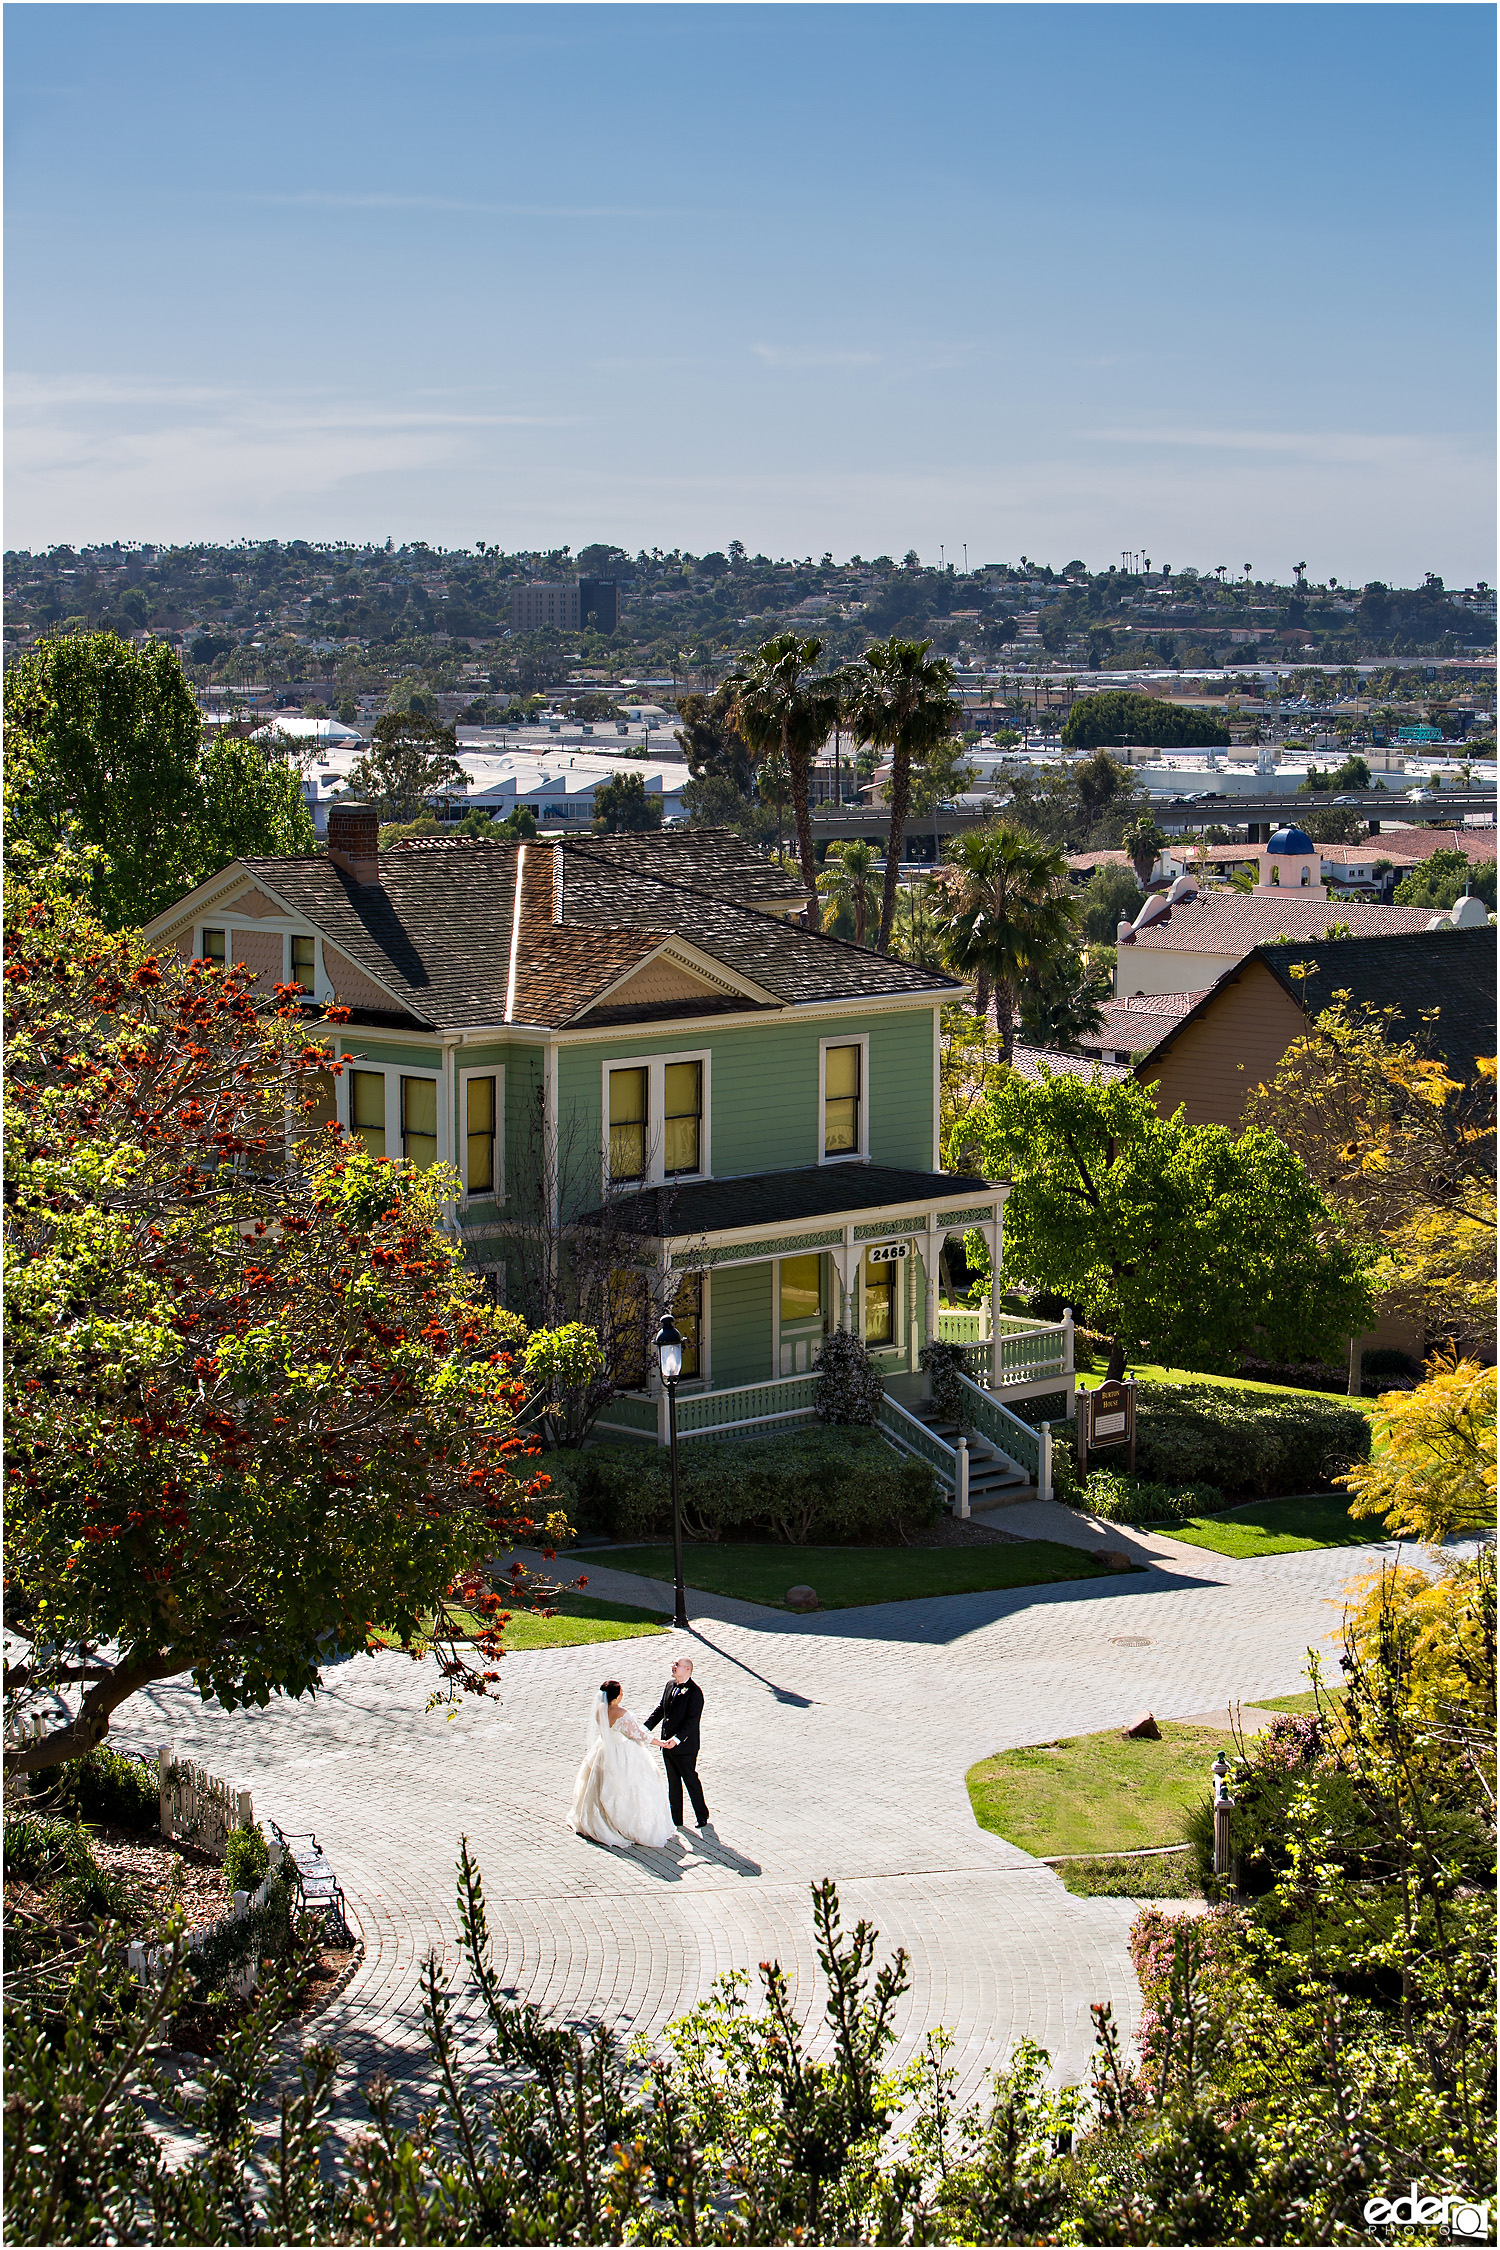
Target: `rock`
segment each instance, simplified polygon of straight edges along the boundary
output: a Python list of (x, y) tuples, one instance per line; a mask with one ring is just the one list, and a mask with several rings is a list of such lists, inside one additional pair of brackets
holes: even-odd
[(1129, 1554), (1123, 1550), (1106, 1548), (1097, 1552), (1096, 1559), (1107, 1568), (1116, 1572), (1132, 1570), (1135, 1566), (1133, 1560)]
[(791, 1587), (786, 1594), (787, 1607), (794, 1611), (810, 1612), (819, 1608), (819, 1598), (813, 1586), (803, 1584)]
[(1161, 1730), (1152, 1713), (1148, 1711), (1141, 1715), (1122, 1731), (1122, 1739), (1160, 1739)]

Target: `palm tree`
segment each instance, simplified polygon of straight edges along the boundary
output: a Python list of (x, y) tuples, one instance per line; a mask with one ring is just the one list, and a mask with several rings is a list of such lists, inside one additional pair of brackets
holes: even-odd
[(1166, 835), (1149, 812), (1141, 812), (1126, 826), (1122, 838), (1124, 848), (1129, 852), (1134, 868), (1143, 888), (1150, 880), (1157, 858), (1167, 841)]
[(853, 916), (855, 944), (864, 946), (871, 910), (876, 904), (876, 855), (872, 846), (864, 840), (830, 844), (824, 866), (817, 879), (817, 887), (829, 902), (824, 914), (823, 929), (832, 930), (847, 912)]
[(803, 879), (809, 891), (816, 890), (818, 872), (813, 852), (809, 778), (811, 762), (832, 727), (838, 706), (838, 688), (828, 677), (813, 679), (810, 672), (822, 653), (823, 641), (788, 632), (774, 636), (753, 654), (747, 671), (735, 679), (729, 716), (757, 762), (779, 750), (788, 768)]
[(1041, 981), (1076, 944), (1079, 923), (1067, 894), (1067, 862), (1062, 852), (1004, 823), (969, 831), (958, 839), (953, 858), (939, 878), (939, 894), (934, 910), (950, 964), (958, 973), (976, 978), (975, 1013), (986, 1014), (992, 989), (1003, 1059), (1010, 1062), (1018, 987), (1024, 981)]
[(1101, 1030), (1105, 1022), (1104, 1003), (1107, 991), (1080, 950), (1060, 954), (1047, 970), (1033, 981), (1021, 1001), (1020, 1021), (1028, 1043), (1039, 1048), (1066, 1053), (1079, 1053), (1084, 1038)]
[(943, 934), (934, 911), (938, 886), (930, 879), (919, 883), (903, 885), (898, 896), (892, 939), (892, 951), (899, 958), (920, 969), (942, 972), (948, 966)]
[(756, 794), (760, 802), (774, 810), (777, 824), (776, 849), (778, 864), (783, 860), (783, 837), (785, 809), (791, 800), (791, 779), (786, 760), (778, 749), (763, 761), (755, 778)]
[(872, 644), (850, 676), (844, 702), (862, 739), (891, 754), (890, 827), (877, 949), (884, 954), (890, 945), (910, 797), (911, 769), (955, 733), (963, 712), (954, 696), (955, 674), (946, 659), (928, 657), (931, 641), (902, 641), (893, 635), (888, 641)]

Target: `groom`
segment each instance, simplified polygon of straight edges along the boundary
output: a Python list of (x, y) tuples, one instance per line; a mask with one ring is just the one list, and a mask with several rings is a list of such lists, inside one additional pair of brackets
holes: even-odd
[(684, 1657), (673, 1664), (669, 1682), (658, 1704), (645, 1721), (648, 1728), (662, 1722), (661, 1748), (667, 1772), (670, 1810), (675, 1827), (683, 1826), (683, 1795), (684, 1783), (691, 1798), (700, 1832), (710, 1829), (708, 1810), (696, 1768), (699, 1746), (699, 1731), (704, 1699), (701, 1689), (692, 1681), (692, 1661)]

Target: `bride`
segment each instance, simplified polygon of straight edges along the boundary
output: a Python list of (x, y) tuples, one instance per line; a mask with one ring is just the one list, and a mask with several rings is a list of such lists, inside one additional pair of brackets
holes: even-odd
[(620, 1683), (609, 1679), (601, 1685), (591, 1709), (583, 1761), (578, 1772), (568, 1822), (575, 1832), (614, 1847), (627, 1848), (632, 1844), (659, 1847), (673, 1841), (676, 1832), (669, 1808), (665, 1772), (649, 1736), (624, 1705)]

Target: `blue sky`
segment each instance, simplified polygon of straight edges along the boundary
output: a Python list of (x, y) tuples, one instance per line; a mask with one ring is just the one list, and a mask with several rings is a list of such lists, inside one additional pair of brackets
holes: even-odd
[(774, 554), (866, 553), (1106, 563), (1129, 546), (1171, 563), (1345, 579), (1494, 578), (1494, 12), (1487, 6), (52, 6), (12, 2), (6, 13), (7, 544), (255, 536), (710, 548), (737, 538)]

